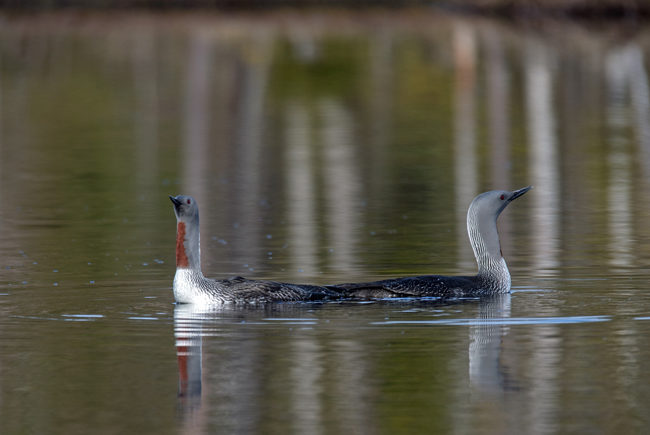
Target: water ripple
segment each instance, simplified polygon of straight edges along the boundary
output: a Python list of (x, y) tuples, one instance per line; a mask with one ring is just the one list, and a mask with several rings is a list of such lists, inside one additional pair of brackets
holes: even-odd
[(378, 322), (371, 322), (372, 325), (445, 325), (464, 326), (487, 325), (536, 325), (559, 324), (591, 323), (596, 322), (606, 322), (611, 320), (611, 316), (570, 316), (566, 317), (545, 317), (539, 318), (531, 317), (509, 318), (477, 319), (448, 319), (426, 320), (393, 320)]

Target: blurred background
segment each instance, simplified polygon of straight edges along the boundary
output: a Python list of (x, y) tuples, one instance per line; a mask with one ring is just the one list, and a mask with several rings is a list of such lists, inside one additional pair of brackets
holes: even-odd
[[(427, 8), (319, 11), (311, 10), (268, 10), (260, 12), (165, 14), (119, 11), (103, 14), (92, 11), (5, 15), (0, 30), (0, 132), (3, 253), (7, 262), (25, 265), (18, 251), (33, 252), (51, 244), (53, 264), (79, 250), (103, 274), (114, 267), (114, 253), (125, 249), (157, 268), (173, 259), (174, 221), (167, 194), (194, 194), (201, 207), (205, 267), (214, 274), (247, 274), (315, 280), (356, 279), (372, 274), (428, 272), (434, 260), (446, 274), (474, 269), (474, 260), (465, 235), (465, 213), (470, 200), (481, 191), (535, 185), (535, 191), (501, 218), (504, 252), (520, 252), (507, 258), (515, 268), (520, 262), (540, 273), (571, 273), (570, 269), (595, 262), (613, 270), (647, 263), (650, 146), (647, 58), (648, 34), (638, 21), (509, 20), (451, 15)], [(143, 261), (122, 257), (123, 267), (139, 267)], [(514, 224), (523, 232), (516, 242), (508, 234)], [(80, 261), (76, 271), (87, 271), (87, 261)]]

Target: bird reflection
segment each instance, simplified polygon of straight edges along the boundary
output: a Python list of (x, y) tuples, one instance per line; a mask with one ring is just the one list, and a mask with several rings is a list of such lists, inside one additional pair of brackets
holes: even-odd
[(504, 294), (480, 300), (476, 323), (469, 330), (469, 374), (470, 384), (475, 388), (485, 392), (500, 392), (515, 388), (515, 384), (508, 376), (509, 372), (504, 365), (504, 359), (502, 355), (503, 347), (503, 337), (509, 332), (509, 326), (499, 320), (509, 318), (511, 311), (511, 294)]
[(185, 415), (191, 415), (201, 407), (202, 386), (202, 324), (201, 313), (194, 311), (192, 305), (177, 305), (174, 314), (175, 337), (179, 379), (178, 384), (178, 394), (181, 413)]
[[(174, 312), (174, 323), (178, 369), (178, 416), (184, 433), (206, 432), (215, 421), (229, 433), (252, 433), (267, 424), (264, 415), (273, 415), (276, 403), (264, 401), (263, 392), (270, 388), (279, 388), (282, 394), (286, 393), (294, 397), (290, 402), (289, 413), (293, 415), (292, 424), (300, 428), (312, 427), (312, 423), (320, 421), (322, 401), (322, 394), (317, 393), (325, 369), (322, 365), (322, 349), (309, 333), (292, 340), (288, 350), (292, 363), (284, 370), (271, 369), (267, 351), (269, 344), (268, 329), (285, 323), (288, 330), (310, 330), (315, 320), (310, 313), (321, 308), (319, 304), (271, 304), (264, 306), (218, 306), (207, 308), (200, 308), (192, 304), (178, 304)], [(203, 341), (205, 337), (219, 343), (204, 352)]]
[[(249, 432), (268, 428), (268, 417), (282, 410), (288, 419), (286, 423), (299, 432), (311, 432), (322, 427), (334, 429), (371, 427), (376, 409), (371, 398), (378, 394), (374, 387), (381, 376), (373, 365), (373, 346), (357, 335), (348, 333), (358, 324), (341, 324), (346, 334), (317, 334), (319, 323), (326, 329), (331, 325), (324, 319), (340, 317), (340, 313), (356, 307), (324, 304), (273, 304), (263, 307), (230, 306), (205, 310), (190, 304), (176, 305), (174, 313), (175, 342), (178, 365), (178, 416), (182, 434), (208, 431), (216, 421), (220, 427), (236, 433)], [(476, 317), (460, 319), (459, 325), (468, 325), (467, 358), (469, 389), (459, 388), (457, 392), (468, 392), (474, 405), (483, 410), (496, 397), (520, 390), (504, 355), (508, 349), (504, 339), (509, 333), (511, 306), (510, 293), (478, 300), (478, 307), (471, 308), (477, 299), (445, 302), (444, 306), (467, 305)], [(335, 408), (339, 419), (335, 423), (323, 418), (329, 406)], [(378, 303), (367, 309), (365, 315), (383, 312), (387, 305)], [(283, 348), (282, 358), (274, 362), (269, 353), (269, 348)], [(286, 329), (288, 334), (275, 343), (271, 337)], [(207, 336), (213, 345), (203, 353), (203, 338)], [(328, 402), (327, 397), (336, 391), (336, 403)], [(272, 391), (274, 401), (265, 400)], [(390, 303), (391, 311), (400, 306)], [(420, 306), (431, 306), (422, 301)]]

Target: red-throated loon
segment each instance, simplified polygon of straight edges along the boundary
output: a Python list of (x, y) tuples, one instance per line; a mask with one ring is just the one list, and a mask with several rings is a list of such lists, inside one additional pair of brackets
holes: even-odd
[(474, 276), (444, 276), (432, 275), (398, 278), (370, 282), (337, 284), (330, 287), (342, 292), (344, 298), (382, 298), (405, 297), (471, 297), (506, 293), (510, 291), (511, 279), (507, 265), (502, 255), (497, 227), (497, 219), (500, 214), (512, 201), (528, 192), (533, 186), (529, 186), (515, 191), (491, 191), (483, 193), (474, 198), (469, 207), (467, 217), (467, 227), (471, 245), (478, 264), (478, 273)]
[(177, 220), (176, 257), (176, 271), (173, 284), (174, 297), (177, 303), (190, 303), (207, 305), (242, 302), (255, 303), (290, 301), (313, 301), (341, 297), (334, 289), (311, 285), (304, 285), (267, 281), (251, 280), (239, 277), (223, 280), (213, 280), (204, 277), (201, 270), (200, 257), (199, 214), (198, 205), (192, 196), (181, 195), (174, 197), (170, 196)]

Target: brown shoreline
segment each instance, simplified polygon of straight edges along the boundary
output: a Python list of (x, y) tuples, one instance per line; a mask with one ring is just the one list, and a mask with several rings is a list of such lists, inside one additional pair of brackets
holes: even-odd
[(593, 20), (637, 20), (650, 18), (650, 3), (637, 0), (600, 0), (596, 2), (587, 0), (445, 0), (439, 1), (405, 0), (217, 0), (36, 0), (27, 2), (20, 0), (0, 0), (0, 11), (22, 13), (66, 11), (125, 11), (180, 12), (185, 11), (224, 12), (267, 11), (288, 9), (313, 10), (345, 9), (350, 10), (373, 8), (392, 10), (414, 8), (439, 9), (459, 14), (511, 18), (543, 18)]

